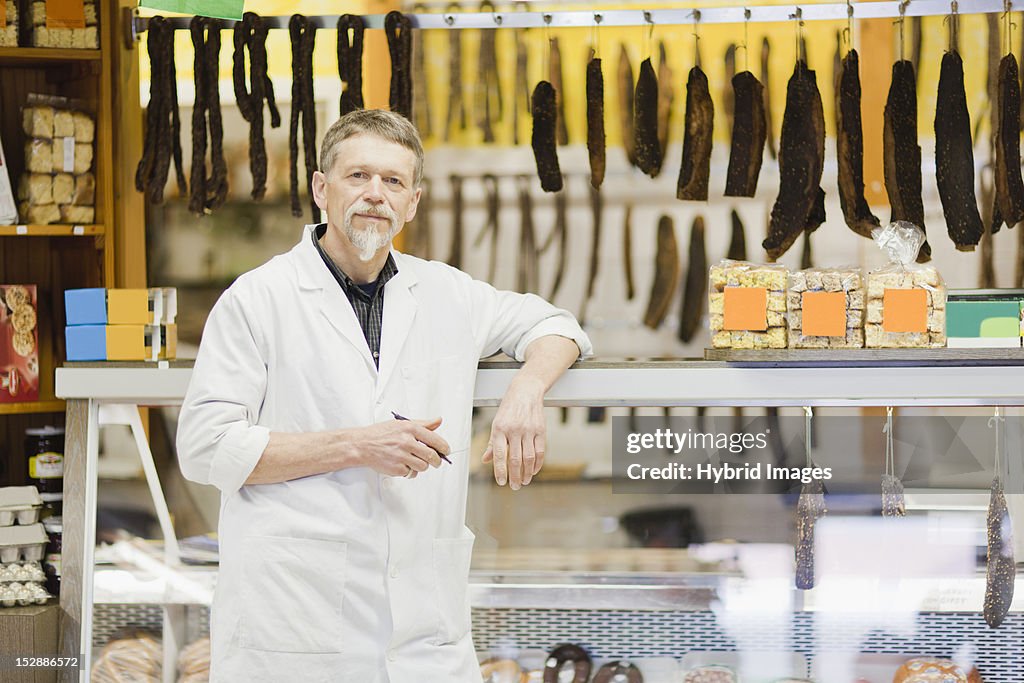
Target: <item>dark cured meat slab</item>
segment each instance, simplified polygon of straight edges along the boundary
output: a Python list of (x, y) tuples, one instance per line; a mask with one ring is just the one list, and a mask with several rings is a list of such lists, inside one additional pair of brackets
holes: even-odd
[(1024, 182), (1021, 175), (1020, 136), (1020, 103), (1021, 97), (1016, 58), (1010, 53), (1001, 59), (998, 70), (997, 121), (995, 139), (995, 195), (991, 232), (996, 233), (1004, 222), (1010, 228), (1024, 220)]
[(850, 50), (840, 63), (836, 95), (838, 184), (841, 205), (846, 223), (855, 233), (870, 238), (872, 229), (880, 225), (879, 219), (873, 215), (864, 195), (863, 162), (863, 137), (861, 117), (861, 86), (859, 76), (859, 59), (856, 50)]
[(557, 115), (556, 102), (556, 94), (552, 84), (546, 81), (540, 81), (535, 88), (532, 97), (533, 130), (531, 143), (542, 188), (545, 192), (556, 192), (562, 189), (563, 179), (560, 170), (555, 143)]
[(658, 137), (658, 80), (650, 58), (646, 58), (641, 64), (634, 100), (634, 124), (635, 148), (638, 168), (653, 178), (661, 168), (662, 154)]
[(603, 103), (604, 95), (604, 85), (600, 58), (593, 58), (588, 63), (586, 73), (587, 131), (587, 144), (590, 168), (590, 182), (592, 187), (596, 189), (600, 187), (605, 176), (606, 154), (605, 128)]
[(691, 229), (687, 267), (682, 298), (678, 339), (684, 343), (690, 342), (701, 327), (701, 319), (705, 302), (707, 297), (708, 269), (705, 245), (705, 229), (703, 216), (696, 216)]
[(764, 103), (764, 87), (750, 71), (743, 71), (732, 78), (734, 112), (730, 156), (727, 174), (725, 196), (742, 197), (755, 197), (767, 134), (767, 121)]
[(690, 69), (688, 77), (685, 118), (685, 127), (681, 167), (677, 185), (677, 199), (707, 201), (713, 131), (714, 108), (709, 90), (707, 77), (698, 65)]

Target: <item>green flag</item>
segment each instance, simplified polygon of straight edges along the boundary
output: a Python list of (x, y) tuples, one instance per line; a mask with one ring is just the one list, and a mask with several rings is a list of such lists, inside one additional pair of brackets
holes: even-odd
[(242, 20), (244, 0), (140, 0), (138, 6), (163, 11), (227, 19)]

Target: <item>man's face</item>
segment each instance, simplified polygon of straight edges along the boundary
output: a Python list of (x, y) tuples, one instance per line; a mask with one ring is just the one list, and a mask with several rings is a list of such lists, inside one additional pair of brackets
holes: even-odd
[(331, 226), (341, 229), (347, 247), (363, 261), (370, 261), (379, 250), (389, 248), (392, 239), (415, 214), (421, 190), (414, 188), (415, 156), (412, 151), (396, 143), (365, 133), (347, 138), (338, 145), (333, 168), (323, 172), (316, 172), (312, 181), (315, 203), (327, 213)]

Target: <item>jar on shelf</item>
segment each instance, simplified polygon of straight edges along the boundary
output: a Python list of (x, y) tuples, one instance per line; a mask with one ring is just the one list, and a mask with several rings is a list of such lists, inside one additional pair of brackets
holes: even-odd
[(28, 471), (31, 484), (37, 487), (44, 505), (43, 516), (62, 516), (64, 461), (64, 443), (65, 431), (63, 427), (46, 426), (26, 429), (25, 452), (28, 462)]

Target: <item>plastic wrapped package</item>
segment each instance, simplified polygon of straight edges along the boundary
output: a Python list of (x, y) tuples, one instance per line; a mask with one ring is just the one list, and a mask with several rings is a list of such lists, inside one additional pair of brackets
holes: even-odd
[(925, 239), (923, 231), (910, 223), (899, 221), (873, 231), (874, 242), (889, 255), (889, 265), (868, 274), (864, 319), (865, 346), (872, 348), (913, 348), (944, 347), (946, 343), (946, 286), (934, 266), (916, 264), (917, 254)]
[(5, 47), (16, 47), (18, 44), (18, 36), (19, 20), (17, 4), (14, 0), (0, 0), (0, 15), (2, 15), (2, 21), (0, 21), (0, 46)]
[(73, 135), (78, 143), (91, 143), (94, 141), (95, 129), (95, 124), (92, 118), (86, 113), (79, 111), (72, 112), (73, 120)]
[(53, 179), (49, 174), (25, 173), (19, 179), (17, 195), (18, 200), (34, 205), (54, 203), (53, 184)]
[(33, 2), (31, 8), (32, 30), (32, 44), (37, 47), (91, 49), (95, 49), (99, 47), (97, 27), (98, 23), (97, 8), (95, 3), (87, 0), (83, 5), (84, 26), (77, 27), (48, 25), (46, 9), (46, 3), (41, 1)]
[(787, 311), (786, 290), (788, 270), (782, 265), (763, 265), (744, 261), (724, 260), (709, 269), (709, 322), (713, 348), (756, 349), (787, 347)]
[(85, 173), (80, 175), (74, 176), (74, 192), (69, 202), (78, 206), (94, 206), (95, 202), (95, 176), (91, 173)]
[(855, 267), (815, 268), (789, 273), (787, 294), (787, 306), (790, 348), (861, 348), (864, 344), (864, 311), (865, 297), (864, 280), (860, 269)]
[(90, 224), (94, 222), (95, 211), (93, 207), (89, 206), (75, 206), (70, 204), (60, 206), (61, 223), (76, 224)]
[(61, 212), (59, 207), (55, 204), (47, 204), (33, 205), (26, 202), (20, 202), (18, 212), (20, 217), (23, 222), (29, 224), (43, 225), (59, 223), (61, 219)]
[(74, 113), (70, 110), (59, 109), (54, 111), (53, 122), (53, 134), (54, 138), (75, 137)]
[(53, 202), (60, 205), (73, 203), (75, 192), (75, 186), (76, 178), (72, 174), (66, 173), (58, 173), (52, 177), (52, 192)]
[(52, 138), (54, 133), (54, 121), (55, 111), (54, 107), (47, 105), (38, 105), (36, 106), (28, 106), (23, 109), (22, 114), (23, 130), (28, 137), (35, 138)]
[(52, 144), (51, 140), (37, 138), (26, 141), (24, 158), (25, 162), (25, 168), (32, 173), (43, 173), (48, 174), (52, 172), (53, 165), (51, 148)]

